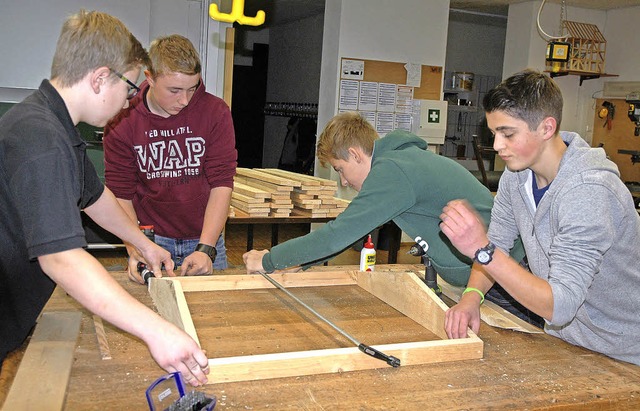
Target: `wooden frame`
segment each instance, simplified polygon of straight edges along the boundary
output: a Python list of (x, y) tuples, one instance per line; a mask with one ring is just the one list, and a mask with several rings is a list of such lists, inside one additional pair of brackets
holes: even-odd
[[(370, 293), (437, 336), (441, 340), (376, 345), (372, 347), (387, 354), (399, 358), (402, 366), (460, 360), (479, 359), (483, 357), (483, 342), (469, 329), (469, 338), (449, 340), (444, 330), (444, 314), (448, 308), (413, 272), (384, 272), (330, 271), (281, 274), (270, 274), (271, 277), (286, 288), (349, 285), (356, 285)], [(209, 383), (241, 381), (360, 370), (389, 367), (386, 363), (362, 353), (355, 346), (348, 348), (326, 349), (208, 359), (212, 372), (209, 376)], [(199, 343), (198, 337), (185, 298), (186, 292), (241, 290), (275, 288), (261, 275), (216, 275), (204, 277), (167, 277), (150, 280), (149, 291), (159, 312), (162, 316), (187, 332)]]

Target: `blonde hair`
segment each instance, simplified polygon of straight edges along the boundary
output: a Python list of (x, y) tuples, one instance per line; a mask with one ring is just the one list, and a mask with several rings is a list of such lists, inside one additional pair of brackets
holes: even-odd
[(328, 122), (318, 140), (317, 147), (317, 156), (323, 167), (330, 159), (348, 160), (348, 150), (352, 147), (360, 147), (366, 155), (372, 156), (374, 144), (379, 137), (372, 125), (363, 117), (358, 112), (345, 112), (335, 116)]
[(158, 38), (151, 43), (149, 53), (151, 64), (149, 68), (152, 77), (169, 73), (180, 73), (188, 75), (193, 75), (201, 73), (201, 64), (198, 53), (189, 39), (180, 35), (175, 34)]
[(90, 72), (100, 67), (107, 67), (118, 72), (123, 73), (140, 66), (149, 64), (149, 58), (146, 51), (139, 42), (120, 20), (106, 13), (95, 11), (87, 11), (83, 9), (69, 17), (63, 24), (54, 55), (51, 68), (51, 79), (56, 79), (63, 87), (68, 87), (78, 83)]

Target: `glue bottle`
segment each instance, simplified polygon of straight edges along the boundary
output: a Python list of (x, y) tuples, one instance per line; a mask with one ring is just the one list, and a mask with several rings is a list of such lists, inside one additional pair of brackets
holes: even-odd
[(374, 271), (376, 259), (376, 251), (370, 234), (369, 233), (368, 238), (361, 251), (360, 262), (360, 271)]

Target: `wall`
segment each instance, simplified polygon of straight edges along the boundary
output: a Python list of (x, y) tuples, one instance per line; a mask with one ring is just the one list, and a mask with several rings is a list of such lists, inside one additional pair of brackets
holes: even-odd
[(208, 56), (202, 56), (206, 63), (207, 89), (214, 94), (218, 89), (222, 90), (222, 59), (224, 36), (219, 34), (228, 24), (216, 22), (201, 13), (207, 0), (58, 0), (54, 2), (30, 0), (15, 1), (9, 0), (0, 0), (0, 37), (6, 40), (0, 43), (0, 54), (3, 58), (0, 73), (0, 101), (20, 101), (40, 84), (41, 80), (50, 76), (50, 66), (62, 23), (67, 16), (81, 9), (104, 11), (119, 18), (146, 47), (154, 36), (178, 32), (190, 38), (196, 45), (200, 44), (202, 32), (206, 37), (201, 40), (209, 45), (200, 49), (208, 51)]
[[(453, 97), (469, 99), (472, 103), (472, 108), (460, 107), (449, 104), (445, 144), (440, 146), (440, 154), (451, 157), (458, 158), (457, 154), (462, 154), (463, 158), (472, 159), (474, 155), (472, 140), (473, 135), (482, 135), (480, 123), (484, 117), (484, 113), (480, 107), (482, 99), (487, 91), (500, 82), (502, 75), (507, 22), (507, 18), (498, 16), (468, 13), (451, 10), (449, 16), (449, 25), (448, 29), (444, 88), (452, 88), (453, 71), (472, 72), (474, 76), (473, 92), (457, 94)], [(460, 164), (472, 170), (477, 170), (477, 163), (473, 160), (459, 160)]]
[[(449, 1), (427, 2), (423, 0), (405, 0), (401, 2), (382, 0), (327, 0), (325, 8), (323, 52), (320, 85), (318, 129), (318, 135), (329, 120), (337, 113), (339, 66), (342, 57), (399, 62), (407, 62), (444, 67), (446, 51), (449, 8)], [(329, 168), (324, 168), (316, 164), (316, 175), (337, 180), (337, 175)], [(344, 197), (353, 197), (353, 190), (340, 188), (339, 194)]]
[[(323, 29), (324, 16), (321, 14), (290, 23), (270, 28), (269, 39), (269, 60), (266, 98), (268, 102), (318, 103), (320, 83), (320, 71), (322, 55)], [(288, 117), (265, 116), (265, 128), (263, 158), (263, 167), (277, 167), (287, 131)]]
[(269, 44), (270, 40), (270, 32), (269, 28), (255, 29), (249, 26), (236, 28), (235, 42), (234, 65), (247, 66), (253, 66), (253, 60), (252, 55), (253, 51), (253, 47), (255, 43), (264, 44)]
[(502, 75), (506, 30), (506, 18), (504, 27), (457, 21), (450, 18), (448, 30), (445, 67), (447, 71), (470, 71), (477, 75), (498, 76)]
[[(507, 77), (520, 70), (527, 68), (545, 70), (544, 54), (546, 49), (546, 41), (537, 33), (536, 18), (541, 1), (512, 4), (509, 10), (503, 77)], [(582, 87), (578, 76), (565, 76), (554, 78), (562, 91), (564, 99), (563, 117), (560, 129), (575, 131), (582, 135), (589, 143), (592, 137), (594, 101), (592, 96), (602, 90), (604, 82), (612, 78), (603, 78), (583, 81)], [(619, 26), (622, 22), (619, 16), (627, 12), (614, 13), (598, 10), (567, 7), (567, 20), (596, 24), (607, 40), (606, 69), (607, 73), (615, 73), (611, 61), (620, 61), (620, 57), (614, 57), (620, 51), (613, 51), (609, 45), (623, 43), (628, 50), (624, 57), (628, 58), (630, 53), (635, 53), (638, 60), (638, 53), (629, 47), (629, 25), (624, 37), (617, 34), (607, 35), (607, 28)], [(559, 35), (560, 5), (546, 2), (541, 17), (541, 25), (548, 34)]]
[(31, 0), (18, 1), (0, 0), (0, 36), (4, 41), (0, 42), (0, 55), (4, 57), (0, 74), (0, 101), (15, 100), (15, 89), (29, 89), (17, 95), (22, 98), (31, 90), (36, 89), (42, 80), (50, 77), (50, 66), (61, 27), (65, 18), (83, 8), (90, 10), (100, 10), (118, 17), (142, 43), (148, 44), (150, 0), (112, 0), (108, 2), (96, 0), (68, 0), (51, 2)]

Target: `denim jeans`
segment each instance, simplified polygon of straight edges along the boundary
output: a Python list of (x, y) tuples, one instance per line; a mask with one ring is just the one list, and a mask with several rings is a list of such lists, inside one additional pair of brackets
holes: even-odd
[[(540, 328), (544, 328), (544, 319), (523, 306), (517, 301), (501, 286), (496, 282), (492, 288), (486, 293), (485, 298), (488, 300), (493, 302), (502, 308), (518, 317), (519, 318), (531, 324)], [(529, 267), (526, 255), (519, 264), (525, 269), (529, 270)]]
[(486, 300), (491, 301), (497, 305), (521, 319), (539, 328), (544, 328), (544, 319), (523, 306), (510, 295), (496, 282), (492, 288), (485, 295)]
[[(180, 267), (186, 257), (193, 253), (200, 239), (176, 239), (155, 235), (155, 243), (170, 252), (176, 267)], [(218, 239), (215, 246), (217, 253), (216, 257), (213, 263), (213, 269), (216, 270), (226, 269), (228, 266), (225, 243), (222, 234)]]

